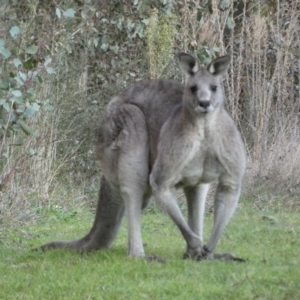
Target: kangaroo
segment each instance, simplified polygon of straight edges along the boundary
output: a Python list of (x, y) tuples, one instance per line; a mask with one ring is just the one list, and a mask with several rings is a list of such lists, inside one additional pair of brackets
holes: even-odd
[[(41, 246), (43, 250), (55, 248), (67, 248), (83, 252), (110, 247), (115, 240), (126, 210), (128, 218), (128, 255), (132, 257), (145, 257), (141, 232), (141, 211), (150, 204), (152, 196), (159, 207), (172, 219), (179, 229), (187, 245), (184, 257), (198, 260), (207, 259), (216, 259), (245, 261), (228, 253), (215, 253), (215, 248), (220, 237), (236, 208), (240, 194), (243, 175), (245, 171), (246, 159), (244, 145), (236, 125), (224, 108), (224, 98), (220, 79), (227, 71), (230, 61), (229, 55), (217, 58), (204, 68), (197, 59), (187, 53), (179, 53), (179, 65), (186, 78), (186, 85), (173, 80), (150, 80), (137, 83), (112, 99), (106, 107), (95, 149), (102, 169), (101, 185), (94, 223), (89, 233), (80, 239), (72, 241), (55, 241)], [(218, 182), (214, 203), (214, 220), (212, 232), (207, 244), (203, 243), (204, 214), (206, 197), (211, 183)], [(183, 188), (187, 203), (188, 219), (186, 223), (175, 197), (174, 190), (179, 187)]]

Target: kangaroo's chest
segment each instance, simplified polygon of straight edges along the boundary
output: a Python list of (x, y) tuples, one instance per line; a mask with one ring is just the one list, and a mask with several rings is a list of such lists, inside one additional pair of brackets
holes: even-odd
[(223, 171), (223, 167), (218, 158), (217, 149), (215, 149), (210, 145), (204, 142), (199, 145), (198, 149), (194, 152), (189, 161), (183, 168), (182, 173), (180, 185), (187, 186), (192, 186), (201, 183), (210, 183), (216, 180), (220, 175)]

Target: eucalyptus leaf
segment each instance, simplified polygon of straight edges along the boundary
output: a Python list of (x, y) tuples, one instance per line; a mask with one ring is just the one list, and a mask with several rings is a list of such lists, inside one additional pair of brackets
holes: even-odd
[(21, 64), (22, 66), (22, 63), (20, 59), (19, 58), (15, 58), (14, 60), (13, 58), (13, 62), (16, 68), (18, 68)]
[(3, 47), (1, 49), (0, 47), (0, 52), (5, 58), (9, 58), (11, 56), (11, 52), (7, 49)]
[(53, 105), (52, 105), (48, 103), (47, 103), (43, 106), (49, 111), (53, 111), (54, 109)]
[(35, 154), (35, 150), (32, 148), (30, 148), (29, 151), (30, 156), (33, 156)]
[(18, 124), (13, 124), (12, 129), (15, 131), (20, 131), (21, 130), (21, 126)]
[(99, 47), (103, 50), (106, 51), (108, 48), (108, 44), (104, 43)]
[(22, 120), (18, 120), (18, 124), (19, 124), (26, 135), (28, 135), (32, 134), (33, 130)]
[(19, 34), (20, 30), (18, 26), (15, 26), (11, 28), (10, 31), (9, 30), (11, 36), (14, 37)]
[(23, 63), (23, 68), (27, 70), (31, 70), (36, 67), (37, 63), (37, 60), (33, 59), (35, 58), (31, 58), (29, 59)]
[(11, 92), (13, 96), (14, 95), (16, 97), (21, 97), (22, 96), (22, 92), (18, 90), (14, 90)]
[(233, 29), (235, 26), (234, 22), (232, 18), (228, 17), (226, 22), (227, 26), (229, 29)]
[(25, 84), (24, 83), (20, 77), (19, 76), (15, 76), (14, 78), (21, 86)]
[(31, 106), (30, 106), (26, 108), (23, 114), (25, 115), (23, 116), (30, 117), (31, 117), (35, 114), (36, 110)]
[(54, 68), (50, 67), (46, 67), (46, 70), (48, 74), (56, 74), (56, 70), (55, 72)]
[(5, 44), (5, 40), (1, 39), (0, 40), (0, 47), (3, 47)]
[(56, 14), (59, 19), (61, 18), (61, 10), (58, 8), (56, 8)]
[(44, 59), (45, 60), (44, 64), (45, 68), (52, 60), (50, 56), (45, 56)]
[(38, 47), (36, 45), (32, 45), (30, 46), (26, 49), (26, 53), (31, 54), (36, 54), (38, 50)]
[(20, 78), (24, 81), (28, 80), (27, 79), (27, 75), (26, 74), (21, 72), (20, 70), (19, 72)]
[(17, 104), (24, 104), (24, 99), (22, 95), (21, 97), (17, 97), (14, 99)]
[(63, 13), (65, 17), (73, 18), (75, 15), (75, 10), (71, 8), (69, 9), (68, 9), (65, 11)]
[(41, 135), (40, 134), (39, 130), (34, 130), (32, 134), (32, 135), (37, 138)]
[(6, 102), (4, 103), (2, 104), (4, 105), (2, 105), (4, 109), (8, 112), (10, 111), (10, 105)]
[(38, 111), (40, 109), (40, 105), (36, 103), (33, 103), (32, 108), (36, 111)]

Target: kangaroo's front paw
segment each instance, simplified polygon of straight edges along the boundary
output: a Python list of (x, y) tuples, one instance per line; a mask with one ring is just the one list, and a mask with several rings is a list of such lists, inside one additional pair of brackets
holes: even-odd
[(207, 246), (204, 246), (201, 253), (198, 257), (197, 260), (211, 260), (216, 259), (226, 261), (247, 262), (245, 261), (247, 260), (240, 258), (236, 257), (233, 255), (229, 253), (215, 253), (207, 248)]
[(214, 259), (217, 259), (226, 261), (230, 261), (243, 262), (243, 263), (247, 261), (246, 260), (242, 258), (235, 257), (235, 256), (229, 253), (214, 253)]
[(202, 248), (201, 252), (200, 253), (197, 258), (198, 261), (205, 260), (213, 260), (214, 258), (214, 253), (208, 249), (206, 245), (205, 244)]

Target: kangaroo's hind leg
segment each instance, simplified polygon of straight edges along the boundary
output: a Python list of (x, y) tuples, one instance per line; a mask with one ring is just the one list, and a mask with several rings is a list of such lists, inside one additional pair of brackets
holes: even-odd
[(126, 104), (122, 109), (122, 115), (127, 117), (122, 119), (122, 123), (123, 129), (119, 136), (119, 143), (120, 147), (119, 151), (118, 168), (118, 181), (122, 197), (124, 201), (128, 218), (128, 255), (132, 257), (143, 257), (144, 255), (141, 232), (141, 210), (145, 204), (145, 200), (147, 197), (149, 170), (148, 162), (149, 158), (148, 133), (144, 115), (135, 105)]

